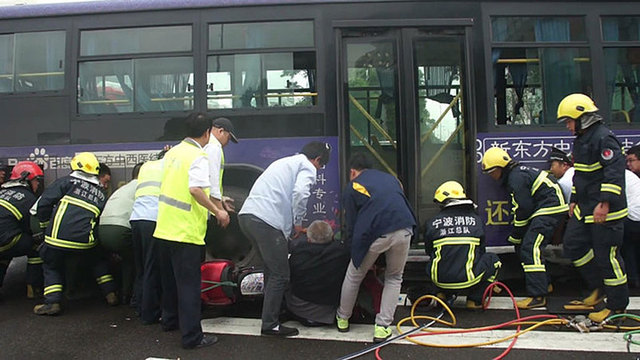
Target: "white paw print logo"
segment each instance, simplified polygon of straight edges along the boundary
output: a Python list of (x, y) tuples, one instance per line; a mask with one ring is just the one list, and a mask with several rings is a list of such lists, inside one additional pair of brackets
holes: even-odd
[(43, 169), (47, 169), (48, 167), (49, 156), (46, 152), (46, 148), (34, 148), (34, 150), (29, 156), (29, 160), (34, 162), (43, 167)]

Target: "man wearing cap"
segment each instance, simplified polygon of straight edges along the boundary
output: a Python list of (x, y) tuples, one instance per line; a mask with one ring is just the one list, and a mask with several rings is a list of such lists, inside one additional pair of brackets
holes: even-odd
[(628, 305), (629, 295), (624, 264), (619, 249), (623, 242), (624, 222), (628, 213), (625, 191), (625, 159), (620, 142), (604, 123), (593, 100), (586, 95), (577, 93), (566, 96), (558, 105), (557, 116), (559, 122), (565, 122), (568, 130), (576, 135), (573, 146), (574, 165), (575, 169), (569, 214), (569, 220), (563, 241), (564, 255), (570, 259), (581, 274), (591, 294), (575, 305), (594, 306), (603, 301), (605, 293), (607, 298), (606, 308), (600, 311), (590, 313), (589, 318), (593, 321), (599, 323), (615, 313), (622, 313)]
[(573, 163), (569, 154), (553, 146), (549, 158), (550, 167), (549, 171), (554, 175), (563, 193), (566, 202), (569, 203), (571, 195), (571, 190), (573, 183), (573, 178), (575, 170), (573, 167)]
[[(222, 183), (225, 159), (223, 149), (230, 141), (238, 144), (238, 140), (234, 132), (234, 128), (230, 120), (221, 116), (212, 122), (211, 134), (209, 142), (204, 148), (208, 156), (209, 162), (210, 184), (211, 184), (210, 193), (210, 198), (218, 207), (227, 211), (234, 211), (233, 199), (223, 196), (223, 190)], [(211, 218), (208, 224), (210, 228), (217, 223)]]

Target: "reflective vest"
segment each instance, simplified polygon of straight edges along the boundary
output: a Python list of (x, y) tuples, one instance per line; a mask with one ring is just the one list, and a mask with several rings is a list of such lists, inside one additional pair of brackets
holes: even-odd
[[(189, 170), (193, 161), (202, 156), (207, 157), (206, 152), (196, 143), (191, 139), (186, 139), (165, 154), (158, 206), (158, 216), (155, 231), (153, 236), (160, 239), (199, 245), (204, 245), (204, 241), (207, 225), (208, 210), (199, 204), (191, 194), (189, 190)], [(203, 189), (209, 197), (209, 189)]]
[(160, 188), (163, 171), (163, 160), (153, 160), (145, 163), (140, 169), (135, 195), (136, 199), (143, 196), (151, 196), (158, 197), (160, 194)]

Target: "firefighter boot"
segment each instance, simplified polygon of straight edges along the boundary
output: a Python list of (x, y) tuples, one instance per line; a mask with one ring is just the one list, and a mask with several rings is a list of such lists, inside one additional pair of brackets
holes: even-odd
[(600, 323), (604, 322), (607, 318), (615, 314), (620, 314), (626, 312), (623, 310), (614, 310), (616, 311), (606, 308), (602, 310), (601, 311), (589, 313), (588, 318), (594, 322), (596, 323)]
[(107, 302), (109, 306), (117, 306), (119, 303), (117, 295), (116, 296), (115, 292), (109, 292), (105, 297)]
[(483, 309), (483, 305), (481, 302), (477, 302), (473, 300), (467, 299), (466, 306), (467, 309), (472, 310), (481, 310)]
[(28, 299), (32, 299), (39, 298), (43, 296), (43, 292), (42, 288), (30, 285), (31, 284), (27, 284), (27, 297)]
[(592, 291), (590, 295), (582, 300), (582, 304), (589, 306), (594, 306), (600, 303), (604, 300), (604, 295), (603, 295), (601, 290), (600, 289), (596, 289)]
[(40, 304), (35, 306), (33, 310), (34, 314), (41, 315), (57, 315), (61, 313), (61, 307), (59, 303), (54, 303), (50, 304)]
[(517, 307), (520, 309), (531, 309), (535, 308), (544, 307), (546, 306), (546, 297), (542, 296), (538, 296), (536, 297), (529, 297), (516, 302)]

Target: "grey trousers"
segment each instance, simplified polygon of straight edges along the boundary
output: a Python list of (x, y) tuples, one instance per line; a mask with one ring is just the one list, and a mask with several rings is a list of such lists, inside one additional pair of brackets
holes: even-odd
[(351, 317), (361, 283), (367, 272), (375, 262), (380, 254), (384, 253), (386, 258), (386, 265), (380, 311), (376, 316), (376, 325), (389, 326), (393, 320), (401, 288), (402, 277), (410, 245), (413, 229), (405, 228), (383, 235), (372, 243), (359, 268), (355, 267), (352, 260), (349, 265), (342, 286), (340, 304), (336, 315), (346, 320)]
[(264, 264), (264, 295), (262, 311), (262, 330), (269, 330), (279, 325), (279, 318), (281, 307), (285, 292), (289, 286), (290, 274), (288, 259), (288, 241), (281, 231), (272, 227), (254, 215), (248, 214), (243, 214), (238, 217), (240, 227), (245, 236), (250, 239), (257, 248)]

